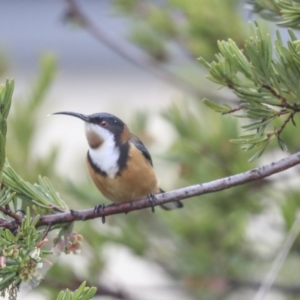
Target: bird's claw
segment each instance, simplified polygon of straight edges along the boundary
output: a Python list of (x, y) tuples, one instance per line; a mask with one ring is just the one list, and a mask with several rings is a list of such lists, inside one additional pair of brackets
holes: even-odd
[[(99, 214), (100, 212), (104, 210), (105, 206), (104, 204), (99, 204), (98, 206), (97, 204), (94, 208), (94, 212), (95, 214)], [(105, 216), (102, 216), (102, 222), (103, 224), (107, 221), (106, 220)]]
[(155, 196), (155, 194), (151, 193), (147, 195), (147, 197), (151, 205), (152, 214), (153, 213), (155, 212), (155, 207), (157, 200)]

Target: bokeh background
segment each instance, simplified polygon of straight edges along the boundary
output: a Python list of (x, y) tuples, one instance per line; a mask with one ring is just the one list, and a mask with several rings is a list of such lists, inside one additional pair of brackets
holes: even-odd
[[(196, 59), (201, 56), (210, 61), (218, 51), (217, 40), (232, 39), (242, 48), (248, 33), (248, 21), (258, 17), (247, 12), (244, 1), (190, 0), (148, 1), (127, 0), (43, 1), (2, 0), (0, 6), (0, 74), (2, 83), (8, 76), (15, 79), (14, 101), (9, 119), (7, 154), (10, 163), (26, 180), (34, 182), (39, 174), (49, 177), (71, 209), (89, 208), (100, 203), (107, 203), (89, 179), (85, 165), (87, 147), (82, 122), (66, 116), (46, 116), (56, 111), (68, 110), (87, 114), (106, 111), (122, 118), (148, 147), (153, 157), (154, 165), (163, 188), (168, 190), (235, 174), (288, 155), (278, 150), (275, 142), (261, 159), (251, 163), (247, 162), (250, 156), (228, 140), (239, 135), (239, 123), (234, 117), (217, 115), (202, 104), (201, 99), (205, 97), (222, 102), (238, 101), (228, 90), (220, 89), (205, 78), (207, 72)], [(83, 280), (97, 287), (99, 299), (157, 300), (190, 299), (252, 299), (260, 285), (294, 220), (300, 197), (295, 184), (297, 170), (225, 191), (184, 201), (185, 209), (169, 212), (157, 210), (154, 214), (147, 210), (108, 217), (105, 226), (98, 220), (76, 223), (75, 230), (84, 236), (83, 248), (79, 254), (53, 256), (54, 266), (44, 275), (45, 279), (35, 290), (25, 290), (19, 299), (53, 299), (62, 288), (76, 289)], [(299, 239), (290, 252), (271, 293), (265, 299), (300, 299)], [(296, 129), (289, 128), (283, 137), (292, 153), (299, 148), (295, 139)], [(78, 17), (77, 4), (91, 24), (85, 25)], [(274, 32), (273, 23), (264, 23), (267, 31)]]

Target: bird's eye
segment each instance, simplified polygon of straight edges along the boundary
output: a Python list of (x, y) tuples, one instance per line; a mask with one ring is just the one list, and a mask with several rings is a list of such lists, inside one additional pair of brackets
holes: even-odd
[(107, 122), (103, 120), (100, 122), (101, 127), (102, 126), (103, 127), (107, 127)]

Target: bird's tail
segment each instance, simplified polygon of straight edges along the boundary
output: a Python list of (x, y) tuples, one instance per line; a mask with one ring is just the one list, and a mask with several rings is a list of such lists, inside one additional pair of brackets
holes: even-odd
[[(159, 205), (164, 209), (167, 210), (172, 210), (176, 209), (181, 208), (183, 207), (183, 203), (178, 200), (179, 201), (171, 202)], [(164, 193), (165, 191), (161, 189), (160, 188), (160, 193)]]

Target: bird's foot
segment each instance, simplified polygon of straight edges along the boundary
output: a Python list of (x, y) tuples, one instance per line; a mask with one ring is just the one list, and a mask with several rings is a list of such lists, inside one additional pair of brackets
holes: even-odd
[(155, 194), (151, 193), (152, 194), (148, 194), (147, 197), (151, 205), (151, 208), (153, 214), (155, 211), (155, 205), (157, 202), (157, 200)]
[[(95, 214), (99, 214), (100, 212), (104, 210), (105, 206), (104, 204), (99, 204), (98, 206), (97, 204), (94, 208), (94, 212)], [(102, 222), (103, 224), (107, 221), (106, 220), (105, 216), (102, 216)]]

